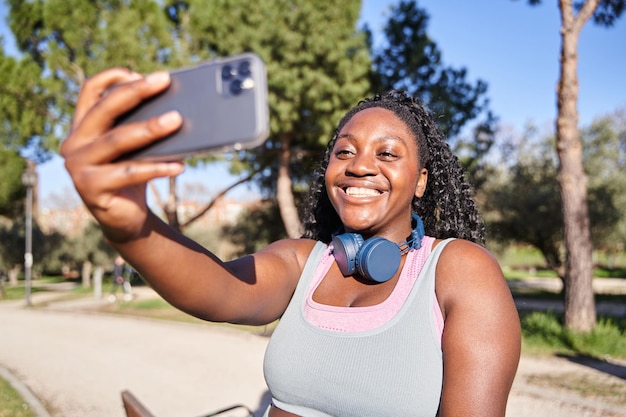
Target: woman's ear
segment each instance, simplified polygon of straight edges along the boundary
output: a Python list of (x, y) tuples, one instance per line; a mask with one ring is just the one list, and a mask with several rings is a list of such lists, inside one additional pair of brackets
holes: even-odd
[(415, 197), (420, 198), (424, 195), (426, 188), (428, 177), (428, 170), (424, 168), (422, 168), (418, 174), (418, 179), (415, 191)]

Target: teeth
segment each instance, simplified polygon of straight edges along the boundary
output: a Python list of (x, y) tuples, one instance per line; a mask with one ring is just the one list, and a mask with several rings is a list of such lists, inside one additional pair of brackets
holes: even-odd
[(345, 191), (347, 195), (354, 196), (376, 196), (382, 194), (378, 191), (373, 189), (366, 188), (352, 187), (348, 187)]

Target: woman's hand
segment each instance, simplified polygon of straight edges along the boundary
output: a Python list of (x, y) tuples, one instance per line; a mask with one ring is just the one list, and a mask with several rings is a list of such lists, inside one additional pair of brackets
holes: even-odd
[[(116, 161), (120, 156), (160, 139), (179, 128), (182, 122), (181, 116), (175, 112), (170, 112), (153, 119), (113, 128), (116, 118), (135, 107), (142, 101), (165, 89), (171, 80), (166, 72), (158, 72), (145, 77), (125, 69), (113, 68), (102, 72), (87, 80), (80, 92), (70, 133), (66, 140), (61, 144), (61, 154), (65, 159), (65, 165), (79, 194), (88, 208), (100, 224), (106, 237), (112, 242), (121, 243), (139, 238), (145, 231), (148, 212), (145, 188), (148, 181), (155, 178), (179, 175), (185, 166), (180, 161), (174, 162)], [(113, 85), (119, 85), (110, 90)]]

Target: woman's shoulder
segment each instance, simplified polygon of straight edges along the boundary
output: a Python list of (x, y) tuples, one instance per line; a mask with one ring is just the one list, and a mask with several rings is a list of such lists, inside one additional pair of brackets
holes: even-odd
[(436, 247), (443, 244), (444, 246), (441, 250), (439, 264), (446, 266), (456, 266), (466, 268), (472, 268), (476, 267), (480, 268), (484, 266), (495, 266), (499, 268), (498, 261), (490, 251), (483, 246), (467, 240), (457, 238), (455, 239), (436, 239), (433, 244), (433, 252)]
[(305, 264), (315, 247), (319, 245), (327, 246), (320, 242), (312, 239), (298, 238), (300, 239), (283, 239), (273, 242), (265, 248), (258, 252), (258, 254), (270, 255), (279, 259), (286, 263), (298, 265), (299, 269), (303, 269)]
[[(505, 281), (499, 263), (490, 251), (478, 244), (462, 239), (454, 239), (447, 242), (443, 248), (436, 268), (438, 295), (445, 299), (464, 298), (468, 294), (479, 292), (483, 295), (493, 293), (492, 289), (501, 288)], [(433, 249), (438, 245), (442, 244), (443, 240), (437, 240), (433, 245)]]

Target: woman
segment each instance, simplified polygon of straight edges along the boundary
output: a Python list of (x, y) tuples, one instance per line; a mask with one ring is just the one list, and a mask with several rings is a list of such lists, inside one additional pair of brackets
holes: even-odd
[[(426, 111), (415, 101), (396, 91), (364, 101), (346, 114), (328, 148), (311, 191), (311, 205), (306, 213), (304, 238), (276, 241), (257, 253), (225, 263), (194, 242), (173, 231), (146, 208), (145, 183), (154, 178), (179, 174), (184, 166), (179, 162), (113, 162), (121, 155), (169, 134), (180, 126), (181, 116), (172, 112), (148, 121), (111, 129), (115, 118), (168, 86), (169, 76), (159, 72), (146, 77), (120, 69), (111, 69), (88, 79), (79, 97), (71, 133), (61, 146), (66, 166), (82, 199), (100, 224), (109, 243), (168, 301), (185, 312), (207, 320), (260, 325), (282, 318), (268, 346), (264, 368), (273, 401), (267, 416), (503, 416), (519, 358), (520, 341), (518, 315), (498, 264), (481, 245), (483, 228), (458, 164)], [(127, 83), (110, 94), (102, 95), (112, 84)]]

